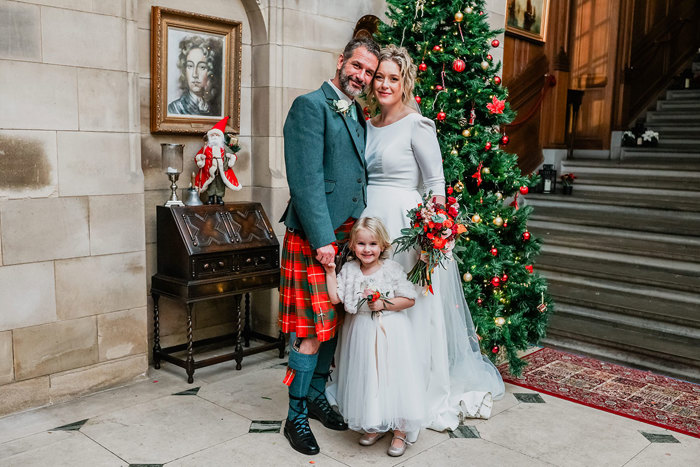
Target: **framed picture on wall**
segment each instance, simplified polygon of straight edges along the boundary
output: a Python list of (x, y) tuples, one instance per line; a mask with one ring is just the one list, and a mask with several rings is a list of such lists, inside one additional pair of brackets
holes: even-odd
[(549, 0), (507, 0), (506, 17), (506, 33), (539, 42), (545, 42), (546, 36), (547, 17), (549, 4)]
[(204, 134), (224, 116), (229, 116), (227, 131), (240, 133), (241, 52), (242, 32), (241, 22), (152, 6), (151, 43), (151, 132), (163, 134)]

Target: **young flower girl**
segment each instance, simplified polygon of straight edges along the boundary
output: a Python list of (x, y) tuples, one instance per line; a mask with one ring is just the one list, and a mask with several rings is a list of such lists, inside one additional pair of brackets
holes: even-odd
[(416, 288), (406, 278), (406, 273), (400, 264), (387, 258), (391, 244), (386, 229), (379, 219), (366, 217), (356, 221), (350, 235), (350, 250), (354, 259), (345, 263), (337, 278), (333, 264), (326, 267), (327, 286), (331, 302), (335, 304), (342, 302), (347, 313), (340, 340), (336, 399), (340, 411), (351, 429), (365, 432), (358, 442), (366, 446), (373, 445), (389, 431), (393, 431), (393, 438), (387, 453), (398, 458), (405, 452), (407, 442), (415, 439), (424, 418), (421, 384), (415, 371), (409, 321), (405, 310), (415, 304)]

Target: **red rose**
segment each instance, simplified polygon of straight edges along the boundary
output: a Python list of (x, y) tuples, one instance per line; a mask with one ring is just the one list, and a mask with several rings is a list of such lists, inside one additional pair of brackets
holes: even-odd
[(449, 215), (453, 217), (457, 216), (458, 214), (458, 210), (455, 208), (451, 207), (448, 212)]
[(447, 198), (449, 204), (453, 204), (457, 202), (456, 198), (450, 196), (449, 198), (448, 196), (448, 200)]
[(533, 273), (533, 266), (531, 265), (526, 265), (525, 268), (529, 273)]
[(433, 246), (438, 249), (442, 249), (445, 245), (447, 241), (447, 239), (439, 238), (434, 238), (433, 241)]

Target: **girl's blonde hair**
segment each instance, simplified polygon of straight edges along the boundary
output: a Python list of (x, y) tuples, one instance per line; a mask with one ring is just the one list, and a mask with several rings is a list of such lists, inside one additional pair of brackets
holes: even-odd
[(366, 230), (375, 236), (382, 251), (381, 258), (383, 259), (388, 258), (391, 243), (390, 238), (385, 226), (378, 218), (368, 217), (364, 217), (357, 220), (353, 226), (350, 233), (349, 243), (351, 251), (352, 252), (356, 243), (357, 235), (360, 230)]
[[(379, 64), (384, 61), (392, 61), (398, 65), (400, 72), (402, 88), (402, 101), (404, 105), (415, 107), (413, 92), (415, 84), (417, 69), (412, 60), (406, 48), (391, 44), (381, 49), (379, 57)], [(379, 106), (374, 89), (374, 78), (368, 86), (367, 95), (367, 103), (372, 114), (375, 114)]]

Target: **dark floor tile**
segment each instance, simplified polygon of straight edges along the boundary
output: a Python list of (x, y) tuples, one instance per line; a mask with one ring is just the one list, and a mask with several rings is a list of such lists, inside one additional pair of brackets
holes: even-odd
[(462, 425), (457, 427), (454, 431), (448, 431), (450, 438), (480, 438), (480, 435), (478, 431), (475, 426), (468, 426)]
[(200, 390), (200, 387), (194, 387), (196, 388), (191, 388), (177, 393), (171, 394), (174, 395), (197, 395), (199, 390)]
[(513, 394), (519, 402), (526, 403), (545, 403), (542, 397), (537, 393), (515, 393)]
[(666, 434), (651, 433), (640, 431), (643, 436), (652, 443), (680, 443), (680, 441), (672, 435)]
[(279, 433), (282, 425), (282, 421), (260, 420), (252, 420), (249, 430), (249, 433)]
[(77, 431), (90, 419), (86, 419), (64, 425), (47, 431)]

